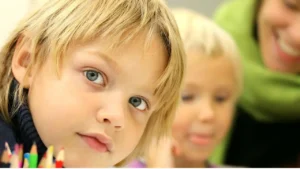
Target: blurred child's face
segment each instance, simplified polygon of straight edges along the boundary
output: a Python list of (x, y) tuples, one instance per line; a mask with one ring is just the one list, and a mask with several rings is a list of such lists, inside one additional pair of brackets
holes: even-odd
[(260, 40), (262, 54), (264, 63), (269, 69), (282, 72), (293, 73), (300, 73), (300, 20), (300, 0), (263, 0), (258, 19), (259, 38)]
[(88, 44), (76, 45), (71, 46), (69, 51), (63, 62), (60, 79), (57, 77), (54, 63), (50, 58), (46, 63), (35, 75), (30, 83), (29, 92), (29, 102), (35, 125), (42, 139), (47, 146), (53, 145), (57, 151), (63, 147), (66, 153), (65, 164), (68, 167), (96, 167), (111, 166), (122, 160), (132, 152), (138, 143), (144, 131), (157, 100), (154, 96), (154, 84), (162, 73), (167, 63), (167, 55), (162, 41), (159, 36), (154, 36), (151, 42), (150, 48), (144, 50), (144, 39), (146, 35), (143, 33), (129, 43), (114, 50), (107, 50), (111, 39), (101, 39)]
[(202, 56), (201, 52), (192, 51), (187, 54), (187, 70), (184, 82), (184, 88), (182, 94), (182, 99), (177, 112), (172, 131), (173, 131), (173, 137), (180, 147), (179, 148), (183, 155), (187, 160), (194, 161), (203, 162), (203, 160), (207, 160), (217, 144), (221, 141), (227, 132), (231, 124), (234, 110), (237, 92), (236, 90), (237, 86), (235, 72), (232, 62), (228, 58), (220, 56), (215, 58)]

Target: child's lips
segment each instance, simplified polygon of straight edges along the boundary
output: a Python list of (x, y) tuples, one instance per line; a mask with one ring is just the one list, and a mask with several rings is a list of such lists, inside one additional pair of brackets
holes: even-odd
[(110, 138), (103, 134), (97, 134), (93, 133), (91, 134), (82, 134), (78, 133), (78, 134), (89, 147), (99, 152), (103, 152), (101, 153), (107, 152), (111, 152), (112, 150), (112, 143)]
[(203, 146), (204, 145), (208, 145), (212, 142), (213, 138), (212, 135), (206, 134), (190, 134), (188, 137), (189, 140), (194, 144)]

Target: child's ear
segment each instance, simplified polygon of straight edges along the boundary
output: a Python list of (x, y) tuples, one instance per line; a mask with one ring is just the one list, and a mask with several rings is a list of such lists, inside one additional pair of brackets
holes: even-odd
[(28, 38), (27, 38), (23, 35), (21, 35), (18, 40), (17, 42), (13, 56), (12, 63), (12, 72), (15, 78), (19, 83), (19, 84), (25, 88), (29, 88), (31, 80), (32, 80), (32, 76), (29, 72), (26, 79), (25, 76), (27, 74), (28, 68), (30, 61), (31, 57), (30, 48), (30, 42)]

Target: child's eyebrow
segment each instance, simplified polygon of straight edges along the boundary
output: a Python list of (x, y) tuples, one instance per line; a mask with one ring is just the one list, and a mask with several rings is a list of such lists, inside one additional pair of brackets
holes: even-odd
[(114, 71), (118, 73), (119, 71), (120, 73), (120, 68), (116, 61), (111, 58), (111, 57), (106, 54), (99, 51), (91, 51), (88, 53), (90, 53), (97, 56), (102, 59), (106, 62), (108, 63), (108, 64)]

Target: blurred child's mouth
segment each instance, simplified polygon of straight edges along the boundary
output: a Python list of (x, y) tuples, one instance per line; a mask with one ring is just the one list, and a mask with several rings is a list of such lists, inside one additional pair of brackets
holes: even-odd
[(212, 137), (211, 135), (199, 134), (190, 134), (188, 137), (188, 138), (193, 144), (200, 145), (209, 145), (212, 141)]
[(102, 153), (106, 152), (110, 152), (111, 150), (111, 143), (109, 139), (105, 138), (105, 136), (97, 134), (79, 134), (78, 132), (78, 134), (89, 147), (97, 151)]

